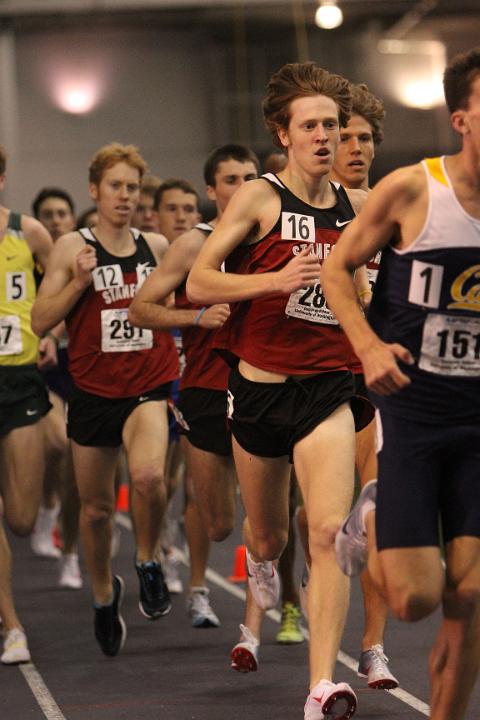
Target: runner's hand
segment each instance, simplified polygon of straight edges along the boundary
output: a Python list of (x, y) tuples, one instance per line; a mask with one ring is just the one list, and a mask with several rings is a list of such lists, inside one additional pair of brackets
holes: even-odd
[(320, 270), (320, 263), (316, 255), (312, 254), (311, 247), (307, 247), (289, 261), (286, 266), (276, 273), (276, 291), (285, 294), (289, 294), (299, 289), (309, 287), (319, 282)]
[(375, 393), (383, 396), (395, 393), (411, 383), (411, 379), (400, 370), (398, 363), (399, 360), (406, 364), (413, 364), (414, 360), (409, 351), (401, 345), (396, 343), (390, 344), (379, 342), (362, 354), (360, 358), (362, 362), (366, 385)]
[(228, 304), (214, 304), (206, 309), (201, 316), (198, 323), (199, 326), (208, 329), (216, 329), (222, 327), (230, 314), (230, 309)]
[(91, 272), (97, 265), (97, 261), (96, 250), (92, 247), (88, 245), (85, 245), (76, 257), (76, 279), (86, 286), (92, 284), (92, 276)]

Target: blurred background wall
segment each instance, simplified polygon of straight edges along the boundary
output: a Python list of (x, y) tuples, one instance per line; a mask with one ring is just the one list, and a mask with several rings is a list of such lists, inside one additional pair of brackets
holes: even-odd
[(480, 44), (480, 0), (337, 0), (344, 22), (333, 30), (321, 29), (314, 23), (320, 0), (46, 0), (0, 0), (0, 140), (9, 153), (8, 182), (2, 203), (28, 213), (33, 196), (44, 185), (56, 185), (71, 191), (79, 211), (88, 206), (87, 169), (90, 158), (98, 147), (113, 140), (138, 144), (153, 173), (163, 178), (177, 176), (188, 178), (203, 192), (202, 167), (206, 155), (217, 145), (232, 141), (248, 143), (262, 158), (273, 148), (262, 122), (260, 105), (269, 76), (285, 62), (309, 59), (356, 82), (364, 82), (385, 101), (387, 112), (385, 140), (374, 163), (373, 181), (392, 169), (430, 155), (454, 151), (457, 146), (441, 96), (441, 76), (445, 62), (455, 54)]

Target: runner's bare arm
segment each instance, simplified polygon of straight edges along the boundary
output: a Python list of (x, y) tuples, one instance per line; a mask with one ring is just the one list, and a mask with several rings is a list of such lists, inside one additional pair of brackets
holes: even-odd
[(328, 304), (344, 329), (363, 365), (367, 384), (376, 392), (383, 394), (394, 392), (410, 382), (408, 378), (398, 367), (397, 358), (408, 363), (414, 361), (407, 349), (397, 344), (385, 344), (369, 326), (358, 305), (357, 294), (351, 274), (356, 268), (364, 264), (388, 243), (394, 234), (403, 228), (405, 217), (415, 204), (422, 189), (416, 170), (412, 168), (404, 168), (384, 178), (371, 192), (361, 213), (342, 234), (333, 252), (323, 264), (321, 274), (322, 284)]
[(57, 240), (48, 262), (45, 275), (40, 286), (37, 298), (32, 309), (32, 328), (37, 335), (41, 336), (62, 321), (67, 315), (92, 281), (91, 271), (97, 263), (95, 250), (90, 246), (86, 245), (77, 233), (70, 233)]
[(198, 324), (202, 327), (213, 328), (221, 326), (229, 314), (228, 305), (217, 305), (204, 311), (199, 316), (199, 309), (178, 309), (170, 305), (165, 305), (173, 291), (179, 287), (186, 278), (189, 270), (205, 239), (205, 234), (196, 229), (192, 230), (179, 237), (171, 244), (157, 268), (149, 275), (132, 302), (129, 309), (129, 320), (132, 325), (152, 329), (156, 329), (176, 327), (185, 327)]
[(279, 205), (275, 191), (263, 180), (251, 180), (238, 189), (230, 201), (216, 228), (206, 241), (193, 266), (187, 281), (187, 294), (193, 302), (206, 304), (234, 302), (279, 293), (288, 294), (300, 288), (314, 284), (318, 280), (320, 267), (317, 258), (310, 254), (309, 248), (295, 256), (281, 271), (256, 274), (245, 274), (225, 273), (221, 271), (221, 265), (231, 252), (254, 233), (260, 237), (270, 230), (276, 219), (274, 214), (272, 222), (272, 207), (276, 209)]

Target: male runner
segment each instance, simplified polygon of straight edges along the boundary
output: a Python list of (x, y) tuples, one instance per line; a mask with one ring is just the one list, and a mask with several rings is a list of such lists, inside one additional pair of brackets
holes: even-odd
[[(18, 535), (28, 535), (33, 527), (41, 499), (44, 469), (44, 441), (42, 419), (51, 407), (44, 381), (38, 367), (56, 360), (56, 342), (49, 335), (39, 342), (32, 330), (30, 314), (36, 293), (34, 272), (37, 262), (44, 268), (52, 247), (52, 241), (47, 231), (37, 220), (14, 212), (0, 205), (0, 447), (3, 471), (0, 481), (0, 615), (4, 630), (4, 650), (0, 660), (5, 664), (28, 662), (30, 658), (26, 635), (15, 610), (12, 593), (11, 572), (11, 554), (3, 526), (4, 518), (11, 531)], [(6, 151), (0, 145), (0, 192), (4, 189), (6, 178)]]
[[(480, 47), (453, 58), (444, 74), (444, 88), (452, 126), (462, 139), (461, 151), (451, 156), (432, 158), (389, 174), (371, 192), (361, 215), (350, 227), (321, 272), (327, 297), (363, 364), (366, 382), (377, 406), (378, 480), (366, 484), (354, 509), (337, 534), (338, 559), (345, 572), (352, 574), (361, 570), (366, 554), (365, 533), (368, 529), (370, 550), (369, 569), (395, 615), (405, 621), (417, 621), (442, 606), (443, 620), (430, 656), (431, 697), (430, 718), (434, 720), (462, 720), (480, 663), (480, 508), (478, 485), (480, 470), (480, 377), (478, 280), (480, 241)], [(367, 322), (357, 308), (349, 272), (383, 250), (379, 274)], [(446, 557), (446, 574), (441, 561), (439, 519)]]
[[(191, 576), (187, 608), (194, 627), (219, 626), (219, 621), (208, 602), (208, 590), (205, 586), (205, 574), (210, 539), (221, 541), (231, 532), (234, 523), (235, 503), (235, 485), (230, 461), (231, 453), (231, 440), (226, 421), (226, 398), (228, 366), (211, 348), (212, 330), (222, 325), (229, 313), (228, 305), (215, 305), (209, 308), (190, 303), (185, 296), (185, 282), (191, 267), (203, 244), (217, 223), (232, 196), (243, 183), (258, 176), (259, 163), (255, 155), (245, 147), (231, 144), (218, 148), (208, 158), (203, 169), (208, 198), (216, 203), (217, 215), (209, 224), (201, 223), (176, 239), (165, 255), (160, 266), (151, 274), (130, 307), (129, 316), (132, 324), (148, 328), (180, 327), (187, 364), (180, 382), (179, 407), (189, 427), (184, 445), (187, 463), (187, 503), (185, 514), (187, 537), (198, 507), (200, 515), (196, 537), (198, 546), (191, 548)], [(176, 308), (165, 307), (165, 302), (174, 290)]]
[[(312, 565), (309, 598), (311, 684), (305, 707), (305, 720), (318, 720), (329, 714), (338, 719), (348, 719), (356, 709), (356, 696), (348, 684), (331, 682), (348, 605), (349, 585), (342, 579), (335, 562), (333, 530), (343, 509), (352, 501), (355, 430), (350, 404), (354, 391), (349, 365), (352, 351), (343, 332), (325, 304), (319, 280), (320, 264), (335, 244), (343, 227), (354, 218), (354, 209), (345, 191), (328, 181), (341, 127), (348, 123), (351, 101), (349, 82), (310, 63), (288, 64), (271, 77), (263, 105), (264, 116), (275, 143), (285, 148), (289, 162), (282, 172), (248, 183), (235, 194), (215, 230), (203, 246), (186, 283), (191, 301), (208, 304), (219, 302), (235, 303), (217, 341), (237, 364), (229, 379), (229, 409), (235, 461), (247, 517), (245, 537), (250, 588), (259, 606), (268, 609), (278, 600), (278, 577), (272, 563), (282, 552), (288, 533), (289, 460), (293, 460), (307, 510)], [(360, 203), (363, 192), (351, 191), (351, 197)], [(226, 273), (220, 270), (226, 260)]]
[(140, 182), (146, 166), (136, 147), (114, 143), (100, 148), (89, 166), (89, 193), (97, 205), (99, 217), (95, 228), (68, 234), (57, 241), (32, 314), (33, 327), (40, 335), (64, 318), (67, 322), (69, 365), (75, 387), (68, 409), (68, 434), (72, 441), (74, 466), (81, 502), (81, 531), (86, 563), (93, 589), (96, 639), (105, 655), (116, 655), (124, 644), (126, 629), (120, 613), (124, 581), (110, 572), (110, 552), (112, 525), (115, 504), (114, 475), (120, 447), (125, 446), (131, 480), (131, 508), (137, 544), (135, 564), (140, 584), (140, 611), (152, 621), (169, 612), (171, 603), (159, 563), (153, 559), (165, 504), (164, 469), (168, 433), (167, 406), (171, 383), (178, 374), (178, 358), (171, 335), (162, 332), (138, 331), (128, 323), (128, 307), (138, 288), (153, 269), (168, 245), (164, 237), (151, 232), (144, 236), (130, 228), (131, 218), (138, 201)]

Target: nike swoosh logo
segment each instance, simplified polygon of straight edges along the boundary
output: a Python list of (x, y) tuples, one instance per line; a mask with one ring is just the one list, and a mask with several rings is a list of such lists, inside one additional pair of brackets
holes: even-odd
[(27, 409), (26, 412), (27, 416), (32, 416), (38, 414), (38, 410), (33, 410)]
[(6, 259), (8, 261), (10, 261), (16, 258), (18, 256), (7, 256)]
[(339, 227), (341, 227), (351, 222), (351, 220), (343, 221), (339, 221), (337, 218), (336, 222), (336, 226)]
[(149, 396), (140, 396), (138, 399), (139, 402), (143, 402), (149, 399)]

